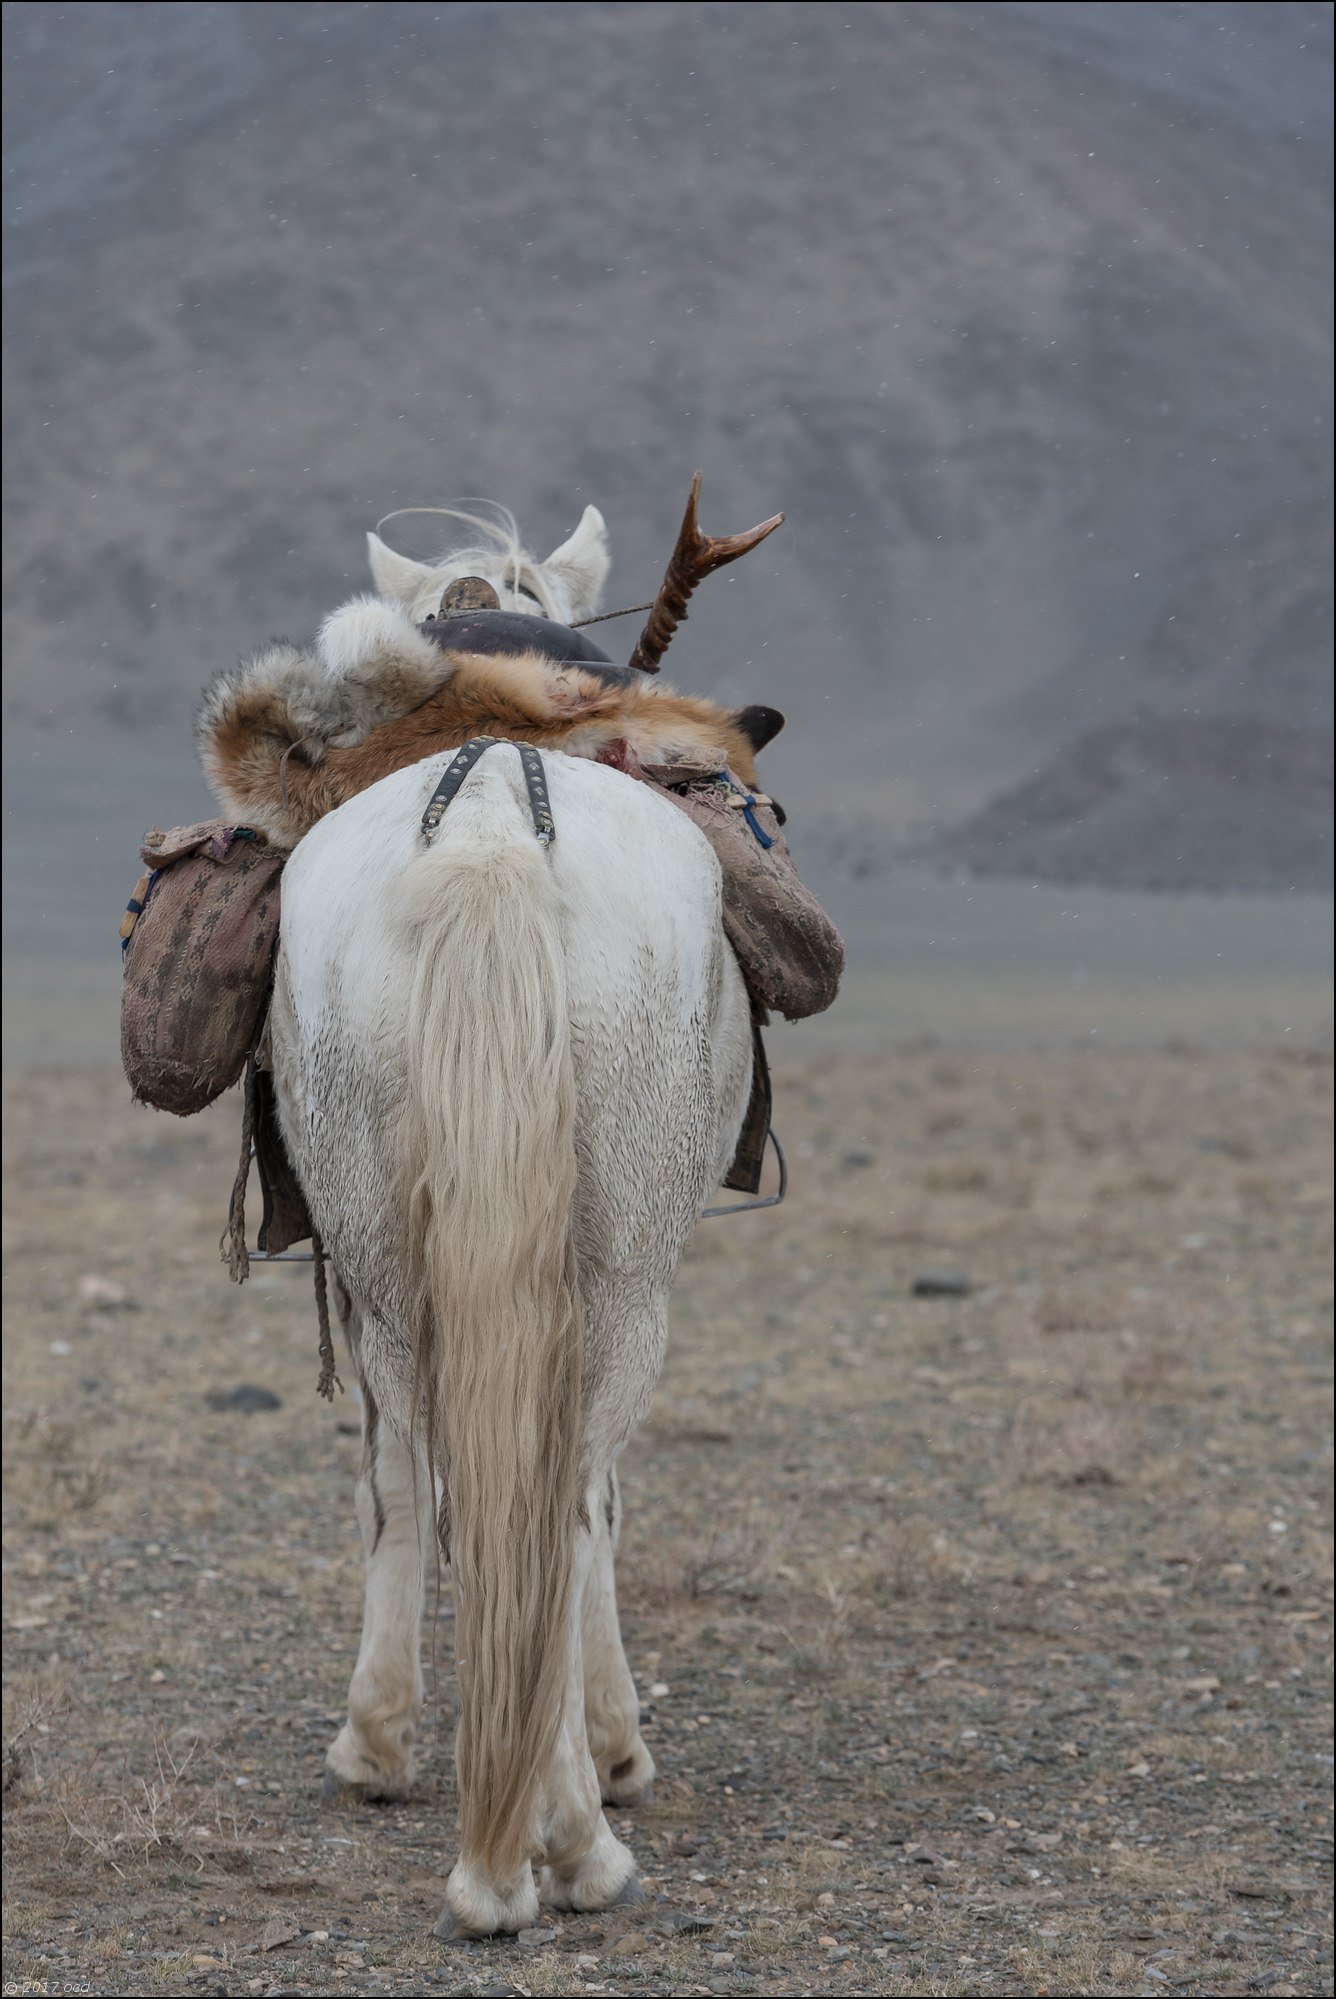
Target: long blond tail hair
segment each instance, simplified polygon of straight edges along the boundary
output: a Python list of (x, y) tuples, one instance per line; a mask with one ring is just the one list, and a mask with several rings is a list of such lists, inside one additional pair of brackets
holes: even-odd
[(460, 1714), (456, 1746), (463, 1852), (508, 1879), (535, 1843), (538, 1794), (553, 1751), (565, 1699), (573, 1538), (579, 1501), (581, 1336), (572, 1223), (576, 1177), (575, 1104), (564, 964), (547, 857), (508, 790), (473, 799), (404, 877), (409, 918), (418, 934), (409, 1011), (408, 1086), (401, 1136), (417, 1315), (416, 1366), (432, 1461), (443, 1480), (454, 1591)]

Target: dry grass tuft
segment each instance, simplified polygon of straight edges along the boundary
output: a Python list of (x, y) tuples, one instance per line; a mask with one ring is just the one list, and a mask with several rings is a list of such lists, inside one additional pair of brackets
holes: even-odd
[(858, 1560), (858, 1586), (860, 1593), (876, 1598), (887, 1597), (899, 1600), (931, 1591), (960, 1578), (960, 1565), (951, 1559), (947, 1538), (929, 1520), (919, 1514), (887, 1519)]
[(21, 1787), (40, 1783), (36, 1753), (40, 1742), (50, 1735), (53, 1726), (69, 1709), (68, 1680), (63, 1676), (45, 1676), (22, 1679), (12, 1690), (6, 1689), (3, 1741), (0, 1763), (3, 1773), (3, 1793), (6, 1800)]
[(1041, 1333), (1050, 1335), (1061, 1334), (1104, 1333), (1118, 1325), (1117, 1314), (1107, 1301), (1084, 1298), (1072, 1292), (1050, 1290), (1041, 1297), (1035, 1308), (1035, 1324)]
[(220, 1773), (206, 1779), (200, 1767), (215, 1756), (223, 1739), (207, 1744), (196, 1737), (184, 1750), (173, 1751), (159, 1729), (152, 1734), (153, 1768), (148, 1776), (110, 1778), (95, 1754), (37, 1774), (30, 1746), (39, 1736), (49, 1735), (69, 1707), (68, 1690), (59, 1683), (33, 1686), (15, 1697), (12, 1725), (6, 1727), (5, 1752), (6, 1791), (23, 1798), (26, 1807), (7, 1830), (11, 1850), (48, 1848), (52, 1837), (66, 1855), (77, 1854), (82, 1865), (90, 1858), (120, 1876), (151, 1861), (168, 1859), (200, 1873), (207, 1862), (236, 1865), (245, 1852), (243, 1823), (234, 1792)]
[(794, 1574), (788, 1564), (799, 1514), (794, 1507), (777, 1512), (754, 1501), (735, 1524), (717, 1526), (705, 1541), (666, 1555), (662, 1541), (638, 1548), (636, 1563), (625, 1568), (620, 1584), (623, 1601), (643, 1611), (679, 1608), (720, 1597), (732, 1597), (747, 1603), (772, 1594)]
[(996, 1469), (1000, 1482), (1021, 1485), (1115, 1486), (1127, 1479), (1135, 1463), (1136, 1433), (1117, 1409), (1059, 1407), (1025, 1402), (1017, 1406), (999, 1440), (996, 1452)]
[(96, 1783), (96, 1765), (64, 1773), (52, 1803), (65, 1827), (68, 1844), (122, 1875), (127, 1861), (167, 1858), (185, 1862), (198, 1872), (223, 1849), (239, 1850), (243, 1844), (243, 1826), (235, 1802), (220, 1778), (201, 1785), (194, 1771), (203, 1747), (197, 1740), (182, 1755), (175, 1755), (157, 1730), (153, 1738), (154, 1772), (136, 1780), (130, 1791), (105, 1790)]

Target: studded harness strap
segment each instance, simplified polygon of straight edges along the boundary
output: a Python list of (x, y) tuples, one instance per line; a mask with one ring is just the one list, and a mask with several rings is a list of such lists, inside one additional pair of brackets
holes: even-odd
[[(421, 826), (424, 839), (430, 844), (437, 832), (444, 813), (457, 794), (466, 776), (487, 750), (508, 739), (482, 736), (472, 739), (457, 753), (440, 780), (423, 815)], [(525, 779), (535, 834), (541, 845), (550, 846), (556, 838), (542, 759), (538, 750), (530, 745), (516, 743)]]

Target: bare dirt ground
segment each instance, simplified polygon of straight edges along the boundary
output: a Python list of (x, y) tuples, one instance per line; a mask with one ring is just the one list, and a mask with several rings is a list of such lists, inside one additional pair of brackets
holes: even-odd
[[(302, 1270), (263, 1269), (238, 1293), (215, 1259), (238, 1131), (234, 1104), (183, 1124), (130, 1109), (119, 1075), (34, 1072), (10, 1087), (6, 1316), (6, 1993), (1330, 1993), (1330, 1056), (1304, 1048), (952, 1054), (928, 1046), (784, 1065), (777, 1106), (795, 1170), (791, 1202), (776, 1214), (702, 1225), (679, 1287), (672, 1354), (650, 1424), (624, 1458), (623, 1622), (660, 1774), (656, 1803), (616, 1821), (640, 1859), (648, 1903), (606, 1918), (554, 1917), (515, 1943), (447, 1949), (430, 1936), (453, 1846), (451, 1620), (442, 1605), (423, 1640), (436, 1659), (423, 1777), (410, 1801), (374, 1809), (321, 1802), (322, 1755), (340, 1714), (360, 1622), (351, 1407), (317, 1401), (315, 1323)], [(210, 1406), (210, 1393), (250, 1383), (279, 1399), (253, 1414)], [(968, 1274), (969, 1296), (913, 1296), (914, 1280), (939, 1269)]]

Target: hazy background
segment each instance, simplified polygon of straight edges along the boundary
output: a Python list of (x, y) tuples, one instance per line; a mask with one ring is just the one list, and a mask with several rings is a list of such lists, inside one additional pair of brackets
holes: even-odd
[[(6, 1990), (192, 1995), (206, 1990), (375, 1991), (572, 1991), (727, 1993), (1330, 1993), (1331, 1159), (1331, 5), (995, 0), (903, 4), (192, 4), (22, 0), (5, 10), (6, 348), (4, 1582)], [(238, 1091), (188, 1121), (136, 1107), (118, 1063), (119, 927), (145, 829), (208, 814), (190, 726), (202, 682), (279, 631), (299, 641), (366, 578), (364, 532), (390, 510), (483, 495), (509, 505), (541, 557), (597, 502), (612, 529), (611, 608), (654, 594), (697, 466), (707, 530), (732, 532), (785, 509), (787, 527), (700, 592), (667, 660), (676, 685), (788, 712), (762, 762), (801, 867), (849, 939), (838, 1005), (768, 1038), (792, 1189), (783, 1209), (697, 1230), (673, 1295), (668, 1361), (647, 1425), (624, 1455), (623, 1625), (662, 1779), (653, 1811), (618, 1819), (655, 1900), (447, 1959), (423, 1951), (455, 1814), (449, 1593), (431, 1602), (422, 1778), (397, 1805), (316, 1802), (357, 1639), (356, 1411), (320, 1403), (309, 1270), (259, 1264), (239, 1291), (218, 1259), (241, 1138)], [(411, 554), (433, 553), (432, 521), (387, 530)], [(638, 620), (600, 632), (626, 659)]]
[[(698, 465), (706, 528), (731, 532), (783, 507), (788, 527), (700, 595), (669, 662), (679, 686), (784, 708), (790, 728), (765, 756), (801, 861), (850, 934), (852, 975), (840, 1032), (1004, 1038), (1326, 1033), (1331, 867), (1331, 9), (1299, 4), (550, 5), (20, 4), (6, 6), (6, 950), (11, 1060), (115, 1057), (116, 925), (144, 827), (207, 811), (189, 734), (196, 693), (213, 669), (280, 630), (300, 639), (364, 577), (363, 532), (391, 509), (485, 495), (507, 503), (541, 555), (596, 501), (612, 529), (611, 606), (652, 595)], [(400, 547), (428, 555), (440, 528), (419, 517), (387, 530)], [(634, 641), (634, 619), (601, 634), (614, 654)]]

